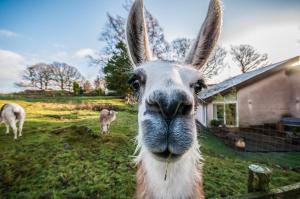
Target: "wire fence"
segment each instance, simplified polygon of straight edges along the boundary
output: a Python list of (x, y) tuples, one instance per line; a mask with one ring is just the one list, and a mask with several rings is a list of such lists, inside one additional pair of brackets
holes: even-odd
[(281, 130), (276, 130), (276, 127), (269, 125), (263, 125), (259, 126), (240, 128), (211, 128), (212, 133), (221, 139), (227, 145), (237, 150), (243, 151), (254, 152), (283, 152), (300, 151), (300, 132), (298, 128), (292, 128), (292, 131), (290, 130), (291, 128), (281, 128)]

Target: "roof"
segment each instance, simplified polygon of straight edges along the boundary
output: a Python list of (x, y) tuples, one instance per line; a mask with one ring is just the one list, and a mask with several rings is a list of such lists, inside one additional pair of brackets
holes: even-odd
[(236, 76), (232, 78), (226, 80), (222, 82), (212, 86), (211, 87), (200, 92), (198, 96), (199, 99), (206, 99), (215, 95), (219, 93), (227, 90), (231, 88), (239, 85), (255, 77), (257, 77), (267, 72), (272, 71), (276, 68), (290, 61), (291, 60), (287, 60), (280, 62), (263, 67), (259, 68), (255, 70), (244, 73)]

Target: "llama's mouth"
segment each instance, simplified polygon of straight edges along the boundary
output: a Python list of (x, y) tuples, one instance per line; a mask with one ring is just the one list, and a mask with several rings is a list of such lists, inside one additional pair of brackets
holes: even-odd
[(159, 115), (153, 113), (147, 112), (147, 119), (145, 119), (141, 122), (142, 138), (143, 143), (148, 150), (154, 158), (160, 161), (164, 161), (170, 157), (171, 161), (175, 161), (181, 158), (192, 146), (194, 142), (195, 136), (195, 128), (194, 119), (191, 117), (176, 116), (176, 117), (172, 119), (170, 123), (167, 123), (165, 119)]
[(176, 160), (182, 155), (171, 153), (167, 148), (165, 151), (161, 152), (156, 152), (152, 154), (156, 157), (155, 158), (161, 161), (166, 161), (164, 160), (168, 159), (172, 161)]

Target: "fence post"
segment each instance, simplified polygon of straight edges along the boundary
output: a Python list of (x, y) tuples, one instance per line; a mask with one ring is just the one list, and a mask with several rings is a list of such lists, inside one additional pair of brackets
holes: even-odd
[(270, 187), (271, 174), (271, 170), (269, 168), (253, 164), (252, 164), (248, 166), (249, 175), (248, 176), (248, 191), (249, 193), (254, 192), (265, 192), (269, 191)]

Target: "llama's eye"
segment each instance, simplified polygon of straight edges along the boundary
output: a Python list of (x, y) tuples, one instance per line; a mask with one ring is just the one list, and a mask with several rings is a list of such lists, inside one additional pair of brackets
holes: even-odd
[(133, 75), (129, 78), (128, 82), (131, 86), (136, 93), (138, 91), (140, 87), (140, 83), (137, 75), (135, 74)]
[(135, 80), (132, 84), (133, 89), (136, 91), (138, 91), (140, 88), (140, 84), (138, 80)]
[(206, 88), (206, 85), (203, 79), (201, 79), (196, 82), (192, 84), (191, 83), (191, 88), (193, 88), (195, 93), (197, 94), (204, 88)]

